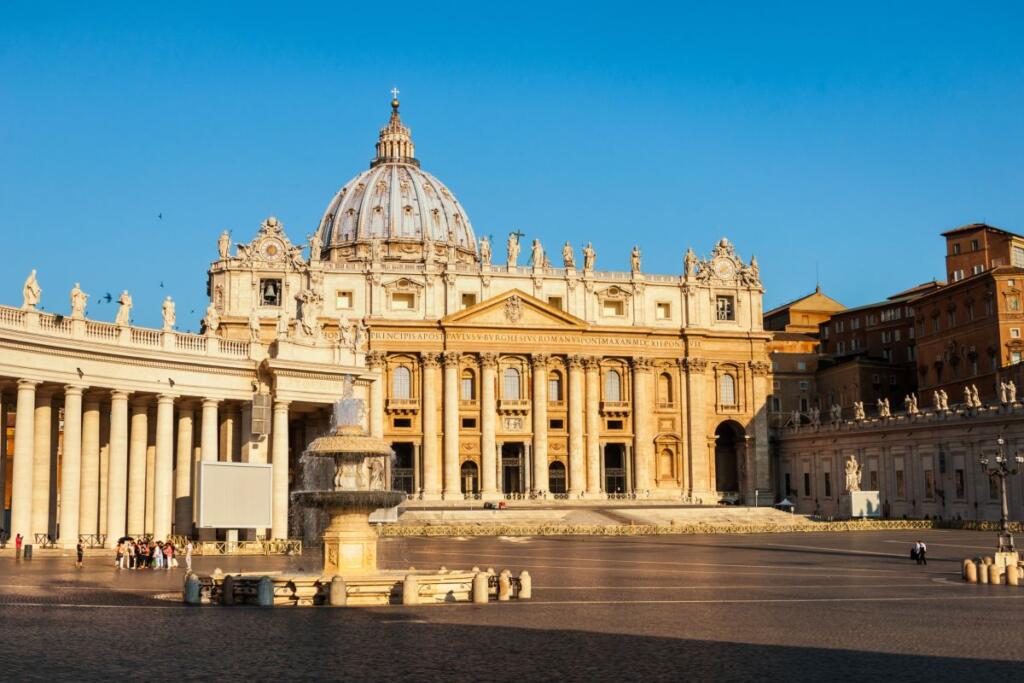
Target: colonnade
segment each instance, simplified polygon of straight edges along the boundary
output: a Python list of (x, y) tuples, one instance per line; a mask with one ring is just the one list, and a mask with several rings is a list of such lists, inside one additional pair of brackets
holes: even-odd
[[(104, 538), (109, 548), (125, 535), (166, 538), (173, 533), (191, 535), (195, 530), (197, 469), (195, 461), (238, 460), (267, 463), (267, 449), (259, 447), (257, 438), (241, 432), (251, 431), (251, 403), (224, 405), (219, 399), (186, 397), (170, 393), (136, 394), (118, 389), (91, 388), (82, 384), (52, 385), (29, 379), (17, 381), (9, 538), (20, 534), (31, 544), (37, 534), (57, 535), (57, 545), (72, 549), (81, 537)], [(272, 432), (269, 440), (272, 469), (272, 539), (288, 538), (289, 402), (277, 400), (273, 406)], [(0, 414), (6, 419), (9, 409), (0, 393)], [(4, 491), (3, 471), (0, 467), (0, 491)], [(8, 440), (0, 438), (0, 448), (6, 450)], [(59, 416), (63, 416), (63, 430), (59, 429)]]
[[(454, 351), (421, 353), (422, 447), (419, 452), (422, 468), (422, 497), (427, 500), (464, 498), (460, 478), (460, 438), (465, 436), (460, 427), (460, 369), (467, 354)], [(600, 498), (604, 493), (601, 478), (601, 433), (603, 424), (601, 410), (601, 357), (568, 355), (563, 358), (567, 376), (566, 409), (568, 440), (567, 494), (571, 497)], [(653, 362), (644, 356), (630, 359), (632, 401), (623, 395), (623, 404), (632, 416), (632, 453), (635, 460), (634, 484), (635, 490), (650, 490), (655, 486), (651, 470), (654, 458)], [(499, 450), (497, 419), (501, 411), (496, 391), (499, 353), (483, 352), (472, 356), (478, 360), (479, 375), (480, 493), (484, 500), (499, 498), (498, 464)], [(549, 488), (549, 420), (548, 371), (555, 358), (548, 354), (531, 354), (532, 380), (528, 409), (531, 421), (529, 430), (524, 431), (529, 458), (529, 489), (533, 492), (547, 492)], [(379, 381), (370, 386), (371, 425), (382, 422), (385, 389)], [(386, 366), (384, 353), (368, 353), (367, 361), (371, 369), (382, 369)], [(440, 398), (435, 392), (441, 370)]]

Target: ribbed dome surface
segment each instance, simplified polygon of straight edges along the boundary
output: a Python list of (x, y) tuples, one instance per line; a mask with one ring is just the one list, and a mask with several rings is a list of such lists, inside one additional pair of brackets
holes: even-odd
[(476, 241), (468, 216), (451, 191), (435, 177), (419, 168), (409, 130), (400, 122), (397, 99), (392, 102), (393, 111), (388, 125), (381, 129), (376, 156), (369, 169), (349, 181), (331, 200), (320, 223), (319, 231), (322, 247), (326, 250), (348, 243), (370, 240), (426, 241), (455, 245), (463, 250), (476, 253)]

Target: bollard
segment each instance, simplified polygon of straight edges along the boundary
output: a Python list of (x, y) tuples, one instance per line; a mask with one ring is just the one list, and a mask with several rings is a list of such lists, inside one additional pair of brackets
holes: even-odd
[(520, 591), (518, 597), (520, 599), (532, 599), (532, 579), (528, 571), (523, 570), (520, 575)]
[(221, 584), (221, 605), (230, 606), (235, 604), (234, 585), (234, 577), (231, 575), (226, 575)]
[(965, 562), (965, 581), (972, 584), (978, 583), (978, 569), (976, 564), (972, 561), (969, 560)]
[(511, 587), (510, 574), (509, 570), (505, 569), (499, 574), (498, 583), (498, 601), (507, 601), (510, 599)]
[(408, 574), (403, 582), (402, 605), (416, 605), (420, 604), (419, 597), (419, 590), (418, 579), (416, 575)]
[(333, 607), (347, 606), (347, 587), (343, 576), (334, 576), (330, 582), (329, 597), (329, 604)]
[(273, 580), (268, 576), (264, 576), (258, 581), (257, 588), (257, 604), (262, 607), (273, 607), (274, 603), (274, 589)]
[(989, 575), (989, 584), (996, 585), (1000, 584), (1000, 566), (993, 564), (988, 565)]
[(1020, 574), (1019, 570), (1016, 566), (1008, 565), (1006, 567), (1006, 584), (1009, 586), (1019, 586), (1020, 582)]
[(978, 564), (978, 584), (987, 584), (989, 576), (988, 567), (983, 561)]
[(987, 565), (992, 565), (994, 562), (994, 558), (991, 556), (985, 556), (983, 559), (984, 564)]
[(201, 605), (201, 583), (196, 575), (189, 573), (186, 577), (183, 596), (185, 604), (194, 605)]
[(488, 583), (489, 575), (483, 572), (479, 572), (474, 575), (472, 586), (472, 599), (475, 604), (488, 604), (489, 592)]
[(967, 580), (968, 565), (973, 564), (973, 562), (969, 559), (962, 559), (962, 579)]

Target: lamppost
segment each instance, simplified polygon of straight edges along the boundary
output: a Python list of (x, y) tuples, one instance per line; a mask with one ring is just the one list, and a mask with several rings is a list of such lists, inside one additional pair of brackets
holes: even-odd
[[(1009, 529), (1007, 488), (1006, 483), (1007, 478), (1018, 473), (1018, 467), (1010, 467), (1004, 451), (1005, 440), (999, 436), (996, 441), (997, 445), (997, 451), (994, 459), (995, 465), (991, 467), (989, 458), (982, 455), (979, 459), (983, 472), (990, 477), (998, 477), (1000, 482), (1001, 502), (1001, 509), (1000, 528), (998, 536), (997, 552), (1015, 552), (1013, 537)], [(1017, 465), (1024, 464), (1024, 457), (1018, 453), (1013, 459)]]

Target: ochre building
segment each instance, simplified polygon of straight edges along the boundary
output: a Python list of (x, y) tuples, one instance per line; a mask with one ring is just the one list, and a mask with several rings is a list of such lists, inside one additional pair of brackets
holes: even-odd
[(207, 277), (210, 300), (201, 335), (180, 333), (166, 304), (163, 330), (133, 327), (123, 294), (115, 323), (88, 319), (79, 292), (64, 316), (41, 312), (36, 276), (27, 280), (22, 308), (0, 307), (0, 411), (14, 435), (4, 446), (3, 487), (9, 534), (49, 534), (72, 546), (78, 535), (168, 534), (193, 532), (195, 462), (205, 459), (272, 463), (274, 478), (274, 539), (288, 535), (288, 494), (298, 480), (298, 461), (305, 444), (328, 427), (329, 410), (350, 377), (367, 404), (366, 428), (393, 444), (393, 486), (420, 500), (641, 498), (714, 503), (724, 493), (773, 497), (766, 403), (772, 380), (762, 316), (762, 288), (757, 260), (743, 261), (727, 238), (717, 240), (708, 254), (680, 253), (680, 274), (646, 274), (639, 247), (615, 260), (630, 263), (629, 271), (601, 271), (594, 246), (545, 245), (512, 232), (502, 245), (476, 239), (468, 214), (443, 182), (421, 169), (396, 99), (369, 168), (341, 187), (308, 243), (293, 242), (275, 217), (265, 220), (250, 243), (233, 245), (223, 233)]

